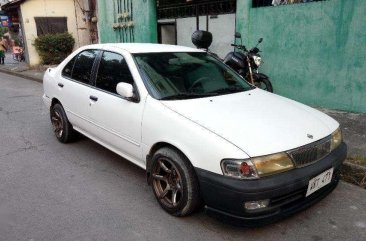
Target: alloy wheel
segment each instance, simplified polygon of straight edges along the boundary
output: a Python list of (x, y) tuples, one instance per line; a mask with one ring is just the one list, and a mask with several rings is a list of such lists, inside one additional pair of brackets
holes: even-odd
[(160, 157), (154, 167), (152, 172), (153, 186), (156, 195), (159, 199), (162, 204), (169, 208), (173, 208), (179, 205), (183, 198), (183, 189), (181, 176), (177, 168), (172, 161), (165, 157)]
[(53, 110), (51, 116), (51, 120), (54, 132), (57, 138), (61, 138), (63, 133), (63, 120), (60, 114), (57, 110)]

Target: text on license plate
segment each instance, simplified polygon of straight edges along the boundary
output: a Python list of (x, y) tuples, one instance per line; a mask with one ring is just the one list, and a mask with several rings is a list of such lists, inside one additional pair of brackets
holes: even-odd
[(327, 170), (315, 177), (310, 180), (308, 186), (306, 197), (310, 195), (316, 191), (323, 187), (331, 182), (334, 168), (332, 168)]

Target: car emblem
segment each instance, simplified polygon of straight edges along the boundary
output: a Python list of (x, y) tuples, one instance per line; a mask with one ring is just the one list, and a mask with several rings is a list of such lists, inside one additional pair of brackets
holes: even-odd
[(307, 134), (307, 137), (311, 139), (313, 139), (313, 135), (309, 134)]

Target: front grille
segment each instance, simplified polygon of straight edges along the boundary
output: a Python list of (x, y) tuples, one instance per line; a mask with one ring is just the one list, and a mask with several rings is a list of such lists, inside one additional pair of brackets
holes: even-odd
[(275, 207), (288, 204), (289, 203), (293, 202), (302, 198), (305, 197), (305, 194), (307, 190), (307, 186), (305, 187), (300, 189), (284, 195), (277, 197), (271, 199), (271, 207)]
[(298, 168), (306, 166), (311, 164), (321, 159), (330, 153), (331, 141), (331, 137), (327, 137), (321, 140), (302, 147), (292, 150), (287, 152), (294, 162), (296, 167)]

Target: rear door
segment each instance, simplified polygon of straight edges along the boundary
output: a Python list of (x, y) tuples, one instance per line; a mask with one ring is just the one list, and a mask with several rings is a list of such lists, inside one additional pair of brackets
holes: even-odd
[(101, 51), (93, 49), (89, 49), (81, 52), (77, 55), (66, 65), (62, 71), (61, 77), (57, 83), (58, 86), (59, 98), (66, 112), (68, 118), (74, 127), (83, 131), (90, 132), (93, 128), (90, 122), (90, 106), (96, 100), (93, 100), (93, 89), (92, 85), (93, 81), (93, 75), (95, 71), (95, 66), (96, 60)]

